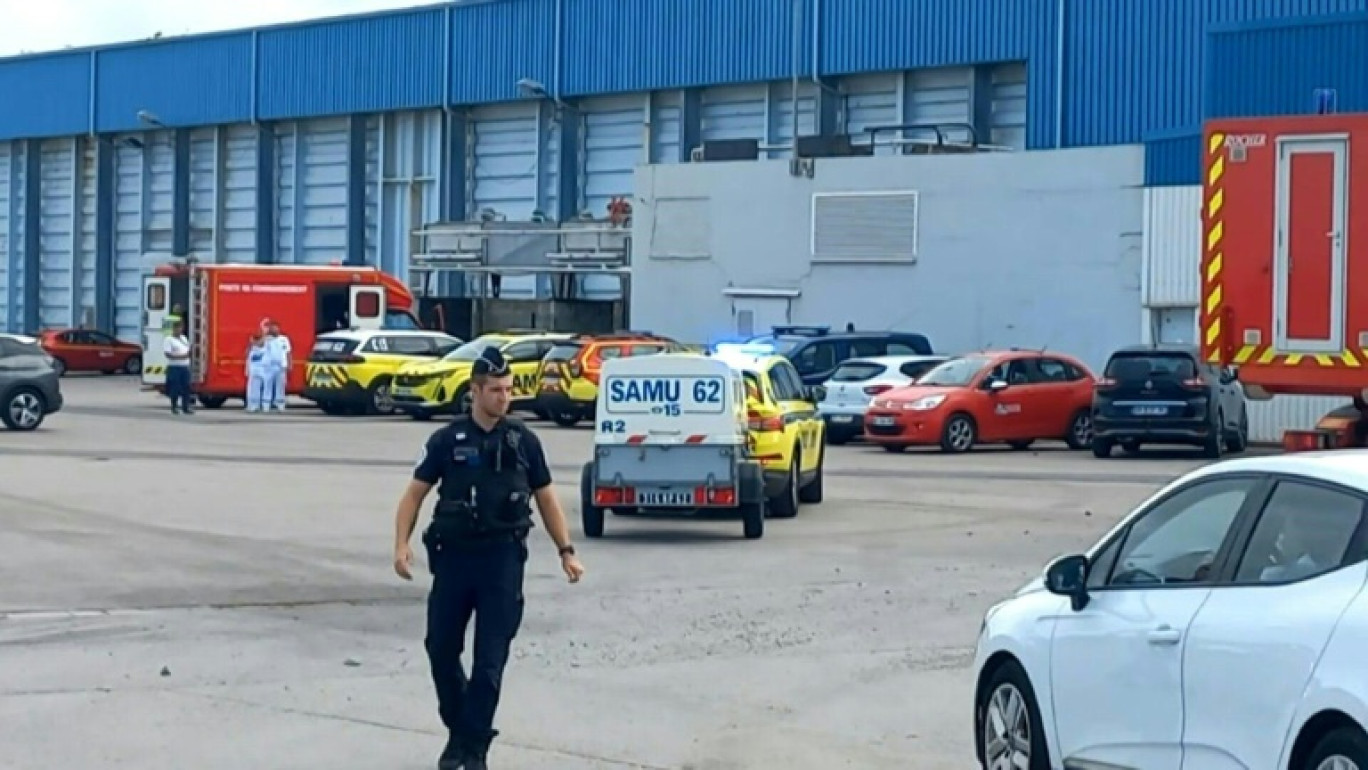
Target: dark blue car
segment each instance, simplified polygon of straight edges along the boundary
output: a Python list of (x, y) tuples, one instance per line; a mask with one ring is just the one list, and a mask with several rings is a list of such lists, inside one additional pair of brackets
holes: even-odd
[(894, 331), (863, 331), (851, 330), (833, 332), (827, 326), (775, 326), (769, 335), (752, 338), (747, 344), (767, 345), (792, 362), (807, 386), (821, 385), (829, 379), (839, 365), (848, 359), (890, 355), (930, 355), (934, 353), (929, 339), (923, 334)]

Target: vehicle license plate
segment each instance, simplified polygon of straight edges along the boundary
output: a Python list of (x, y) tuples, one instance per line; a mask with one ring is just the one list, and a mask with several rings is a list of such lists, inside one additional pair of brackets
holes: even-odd
[(834, 423), (847, 424), (853, 421), (853, 415), (833, 415), (830, 420)]
[(639, 492), (636, 498), (640, 504), (646, 506), (658, 505), (663, 506), (690, 506), (695, 505), (694, 492), (690, 491), (669, 492)]
[(876, 426), (891, 426), (895, 425), (895, 418), (888, 416), (879, 416), (872, 419), (872, 424)]
[(1161, 406), (1137, 406), (1132, 408), (1132, 414), (1136, 416), (1163, 416), (1167, 414), (1169, 408)]

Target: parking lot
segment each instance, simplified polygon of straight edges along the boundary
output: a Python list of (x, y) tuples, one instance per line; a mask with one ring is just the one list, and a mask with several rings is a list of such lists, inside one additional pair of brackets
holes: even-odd
[[(56, 767), (430, 769), (444, 740), (422, 646), (426, 573), (405, 584), (391, 570), (393, 509), (421, 443), (434, 426), (396, 418), (336, 418), (305, 407), (284, 414), (246, 415), (238, 405), (179, 418), (129, 378), (69, 378), (63, 382), (68, 407), (35, 433), (0, 433), (0, 718), (7, 769)], [(739, 522), (609, 518), (606, 538), (589, 542), (578, 531), (578, 471), (588, 455), (592, 432), (531, 422), (544, 440), (588, 575), (580, 585), (567, 585), (545, 532), (534, 531), (528, 573), (528, 612), (507, 674), (491, 763), (502, 768), (927, 768), (972, 767), (970, 659), (982, 611), (1036, 573), (1050, 556), (1082, 548), (1156, 486), (1202, 461), (1187, 453), (1101, 461), (1048, 443), (1028, 452), (988, 449), (956, 458), (919, 450), (898, 456), (857, 444), (828, 448), (825, 504), (803, 507), (795, 520), (771, 520), (761, 541), (743, 540)]]

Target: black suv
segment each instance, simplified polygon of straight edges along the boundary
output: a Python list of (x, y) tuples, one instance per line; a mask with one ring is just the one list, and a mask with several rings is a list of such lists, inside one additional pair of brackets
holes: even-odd
[(24, 341), (12, 336), (0, 334), (0, 422), (11, 430), (31, 431), (39, 427), (47, 415), (59, 411), (63, 403), (59, 375), (54, 367), (54, 361), (37, 343)]
[(899, 355), (932, 355), (934, 352), (928, 338), (922, 334), (892, 331), (864, 331), (848, 330), (834, 333), (827, 326), (775, 326), (770, 335), (753, 338), (750, 343), (767, 344), (775, 348), (775, 352), (791, 361), (800, 375), (805, 385), (821, 385), (831, 377), (839, 365), (849, 359)]
[(1207, 458), (1219, 458), (1223, 451), (1242, 452), (1248, 445), (1247, 401), (1235, 371), (1203, 362), (1196, 348), (1166, 345), (1126, 347), (1113, 353), (1096, 385), (1093, 403), (1093, 455), (1105, 459), (1118, 444), (1128, 452), (1135, 452), (1141, 444), (1184, 444), (1202, 447)]

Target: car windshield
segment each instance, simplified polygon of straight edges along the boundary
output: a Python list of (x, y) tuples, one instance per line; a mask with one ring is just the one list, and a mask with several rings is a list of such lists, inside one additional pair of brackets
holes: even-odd
[(1159, 378), (1185, 380), (1196, 377), (1196, 366), (1191, 357), (1183, 353), (1161, 353), (1148, 352), (1142, 353), (1115, 355), (1109, 362), (1105, 371), (1105, 376), (1119, 380), (1135, 380)]
[(871, 362), (851, 361), (845, 363), (838, 367), (831, 377), (832, 382), (858, 382), (868, 380), (883, 373), (887, 370), (886, 366)]
[(392, 330), (419, 330), (419, 326), (411, 315), (404, 311), (388, 310), (385, 315), (384, 328)]
[(455, 349), (442, 358), (446, 361), (476, 361), (487, 347), (501, 347), (505, 341), (503, 338), (487, 336), (477, 338)]
[(932, 369), (916, 381), (916, 385), (952, 387), (963, 387), (972, 383), (982, 370), (991, 363), (991, 359), (983, 356), (968, 356), (952, 359), (941, 364)]

